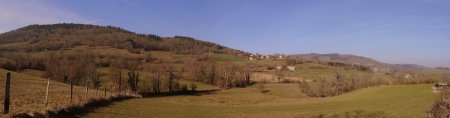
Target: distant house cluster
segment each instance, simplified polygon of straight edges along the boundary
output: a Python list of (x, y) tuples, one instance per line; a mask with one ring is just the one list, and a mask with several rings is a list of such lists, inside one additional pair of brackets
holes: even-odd
[(395, 71), (395, 69), (388, 67), (375, 67), (371, 69), (375, 72), (387, 73), (391, 73)]
[(286, 57), (287, 56), (279, 55), (265, 55), (255, 54), (251, 54), (253, 55), (249, 55), (248, 60), (262, 60), (277, 59), (285, 59)]
[(406, 74), (404, 77), (406, 79), (414, 77), (410, 74)]
[(277, 65), (276, 70), (285, 70), (294, 71), (296, 69), (295, 66), (289, 65), (291, 66), (278, 66)]
[(248, 58), (248, 60), (260, 60), (267, 59), (271, 59), (271, 57), (267, 55), (266, 56), (262, 55), (250, 55)]

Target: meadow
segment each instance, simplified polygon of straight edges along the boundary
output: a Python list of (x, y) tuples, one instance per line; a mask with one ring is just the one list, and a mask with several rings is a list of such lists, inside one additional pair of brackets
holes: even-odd
[(258, 84), (250, 87), (225, 90), (210, 94), (180, 96), (149, 98), (137, 98), (125, 101), (114, 103), (109, 106), (100, 108), (89, 114), (84, 117), (145, 117), (162, 117), (166, 118), (175, 117), (194, 117), (198, 118), (207, 117), (253, 117), (257, 118), (286, 117), (402, 117), (406, 118), (423, 117), (427, 117), (427, 112), (438, 95), (431, 91), (431, 85), (427, 84), (411, 85), (396, 85), (372, 87), (333, 97), (321, 98), (313, 98), (307, 97), (299, 91), (296, 84), (267, 84), (263, 85), (267, 92), (261, 92)]

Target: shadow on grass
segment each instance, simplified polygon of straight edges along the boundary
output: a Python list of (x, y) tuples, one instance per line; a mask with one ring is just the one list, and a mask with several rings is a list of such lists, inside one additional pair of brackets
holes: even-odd
[(184, 91), (168, 93), (140, 93), (140, 95), (144, 98), (161, 97), (179, 96), (199, 96), (209, 94), (215, 94), (222, 89), (210, 89), (212, 90), (208, 90), (192, 91)]
[[(74, 105), (61, 109), (53, 110), (49, 110), (45, 112), (47, 113), (40, 113), (36, 112), (31, 114), (27, 113), (17, 114), (13, 115), (12, 118), (81, 118), (81, 117), (93, 112), (97, 109), (103, 107), (107, 107), (116, 102), (121, 102), (129, 99), (136, 98), (138, 97), (128, 96), (116, 96), (114, 97), (98, 99), (93, 99), (87, 102), (86, 104), (82, 105)], [(184, 92), (163, 93), (155, 94), (147, 94), (141, 93), (142, 97), (146, 98), (159, 97), (179, 96), (188, 95), (193, 96), (191, 95), (198, 96), (199, 96), (207, 94), (214, 94), (218, 91), (220, 91), (220, 89), (215, 89), (213, 90), (192, 91)]]
[(363, 110), (354, 110), (356, 111), (351, 111), (338, 114), (331, 114), (325, 115), (327, 114), (320, 114), (315, 116), (309, 117), (312, 118), (342, 118), (340, 117), (349, 118), (387, 118), (392, 117), (394, 116), (389, 116), (389, 114), (381, 111), (375, 111), (371, 112)]
[(102, 107), (106, 107), (108, 106), (114, 102), (119, 102), (130, 99), (131, 99), (136, 97), (126, 96), (115, 96), (117, 97), (112, 97), (105, 99), (106, 98), (100, 99), (93, 99), (83, 105), (73, 105), (66, 108), (54, 110), (49, 110), (45, 112), (47, 113), (36, 113), (30, 114), (26, 113), (18, 114), (11, 116), (14, 118), (80, 118), (85, 115), (92, 112), (96, 109)]

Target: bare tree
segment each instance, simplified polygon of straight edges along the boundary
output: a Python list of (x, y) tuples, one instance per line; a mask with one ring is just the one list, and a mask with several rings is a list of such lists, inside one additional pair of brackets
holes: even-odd
[(140, 76), (139, 71), (141, 70), (140, 63), (140, 62), (136, 60), (136, 61), (131, 60), (126, 63), (126, 64), (128, 72), (127, 71), (128, 79), (128, 83), (130, 87), (133, 92), (137, 92), (138, 87), (139, 77)]
[(175, 75), (176, 76), (174, 73), (174, 70), (172, 65), (171, 64), (168, 68), (168, 85), (167, 85), (169, 89), (169, 93), (173, 93), (174, 81), (174, 79), (176, 79)]
[(209, 64), (210, 68), (209, 66), (210, 71), (209, 69), (209, 74), (207, 82), (209, 84), (215, 84), (216, 74), (217, 73), (216, 70), (217, 67), (216, 66), (217, 64), (213, 62)]
[(160, 72), (157, 72), (157, 76), (152, 78), (152, 84), (153, 92), (157, 94), (161, 93), (162, 92), (161, 89), (161, 82), (160, 78), (161, 80), (160, 76)]
[(123, 74), (122, 70), (123, 66), (122, 66), (123, 64), (121, 63), (122, 61), (113, 60), (109, 69), (110, 78), (113, 80), (113, 86), (118, 89), (119, 94), (122, 94), (122, 88), (123, 90), (122, 84)]

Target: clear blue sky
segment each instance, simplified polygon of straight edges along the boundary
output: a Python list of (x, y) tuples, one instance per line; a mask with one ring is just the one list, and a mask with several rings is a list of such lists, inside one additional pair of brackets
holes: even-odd
[(149, 33), (164, 36), (184, 35), (221, 44), (230, 47), (254, 53), (270, 54), (275, 53), (295, 54), (304, 53), (342, 53), (359, 55), (369, 57), (387, 63), (410, 63), (423, 65), (431, 67), (442, 66), (450, 67), (450, 1), (446, 0), (316, 0), (170, 0), (155, 1), (151, 0), (80, 0), (41, 1), (9, 0), (0, 2), (0, 33), (31, 24), (43, 24), (65, 22), (85, 23), (118, 26), (139, 33)]

